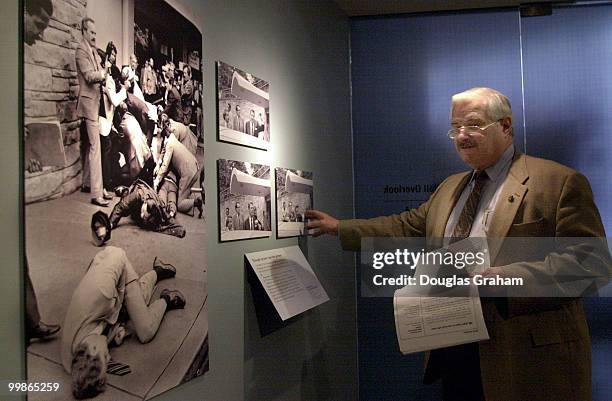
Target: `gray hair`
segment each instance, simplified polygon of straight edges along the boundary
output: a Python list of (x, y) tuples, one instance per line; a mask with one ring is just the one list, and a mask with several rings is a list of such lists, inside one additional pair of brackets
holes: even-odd
[(451, 113), (455, 103), (462, 100), (473, 99), (477, 97), (483, 98), (487, 101), (486, 113), (489, 118), (494, 121), (507, 117), (512, 118), (511, 104), (508, 98), (500, 92), (494, 89), (485, 87), (476, 87), (456, 94), (452, 96), (452, 100)]

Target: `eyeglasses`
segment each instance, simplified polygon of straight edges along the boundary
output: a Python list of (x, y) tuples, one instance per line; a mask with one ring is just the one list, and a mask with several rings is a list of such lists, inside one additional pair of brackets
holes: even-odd
[(450, 129), (447, 133), (448, 137), (454, 140), (459, 133), (459, 131), (463, 129), (466, 135), (471, 136), (478, 134), (483, 134), (485, 130), (494, 124), (502, 120), (496, 120), (482, 127), (476, 125), (464, 126), (455, 127)]

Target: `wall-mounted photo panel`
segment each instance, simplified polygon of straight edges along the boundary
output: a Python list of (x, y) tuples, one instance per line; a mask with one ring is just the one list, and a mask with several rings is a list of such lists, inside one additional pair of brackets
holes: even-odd
[(245, 239), (267, 237), (271, 236), (271, 186), (270, 167), (265, 165), (222, 159), (218, 159), (219, 237), (221, 242)]
[(217, 70), (217, 97), (218, 140), (260, 149), (268, 150), (270, 145), (269, 83), (237, 68), (218, 60), (216, 64)]
[(297, 170), (282, 168), (275, 168), (276, 182), (276, 207), (277, 237), (281, 238), (297, 236), (305, 234), (305, 211), (313, 208), (313, 173), (301, 170)]
[[(134, 10), (126, 21), (120, 2), (55, 0), (51, 2), (25, 0), (24, 15), (24, 234), (25, 243), (26, 373), (28, 382), (59, 384), (59, 390), (28, 393), (28, 400), (73, 400), (78, 399), (147, 400), (208, 372), (207, 257), (205, 220), (200, 218), (203, 202), (200, 179), (203, 175), (204, 148), (197, 142), (201, 132), (200, 117), (202, 36), (194, 14), (182, 14), (162, 0), (130, 0)], [(167, 139), (156, 148), (152, 134), (157, 126)], [(173, 120), (157, 116), (159, 105)], [(164, 70), (175, 65), (176, 75)], [(166, 80), (176, 78), (166, 86)]]

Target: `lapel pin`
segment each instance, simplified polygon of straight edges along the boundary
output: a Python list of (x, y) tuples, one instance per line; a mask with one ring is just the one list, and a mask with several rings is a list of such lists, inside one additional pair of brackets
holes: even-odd
[(508, 201), (511, 203), (514, 202), (514, 198), (515, 199), (513, 195), (511, 195), (508, 197)]

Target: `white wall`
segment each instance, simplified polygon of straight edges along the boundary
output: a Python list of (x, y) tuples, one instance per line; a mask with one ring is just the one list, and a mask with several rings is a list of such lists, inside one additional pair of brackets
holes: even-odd
[(91, 0), (87, 2), (87, 15), (95, 20), (96, 30), (97, 35), (96, 38), (97, 47), (105, 51), (108, 42), (112, 40), (118, 50), (117, 59), (117, 65), (120, 66), (127, 63), (124, 53), (127, 44), (123, 42), (124, 38), (123, 19), (123, 2), (128, 0)]

